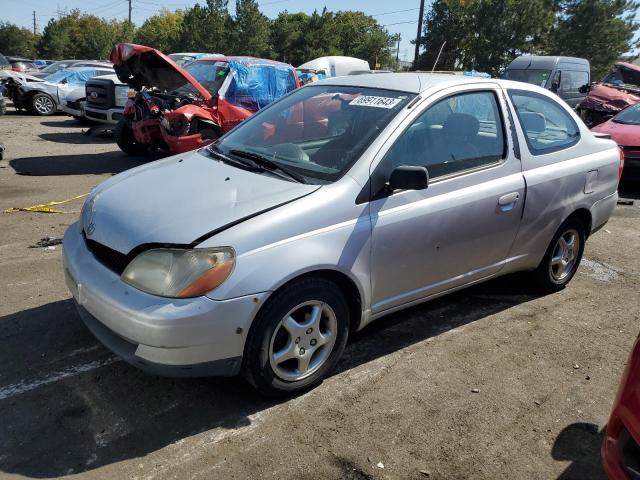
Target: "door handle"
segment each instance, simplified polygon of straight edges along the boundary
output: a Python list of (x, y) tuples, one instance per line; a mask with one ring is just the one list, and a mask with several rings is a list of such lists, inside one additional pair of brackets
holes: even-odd
[(507, 206), (516, 202), (519, 200), (520, 194), (517, 192), (511, 192), (513, 193), (506, 194), (502, 196), (498, 199), (498, 204), (501, 206)]

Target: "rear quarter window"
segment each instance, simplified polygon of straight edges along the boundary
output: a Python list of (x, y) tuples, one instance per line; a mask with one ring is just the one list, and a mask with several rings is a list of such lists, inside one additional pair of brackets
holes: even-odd
[(529, 150), (534, 155), (540, 155), (566, 149), (578, 143), (580, 136), (579, 129), (576, 123), (569, 113), (556, 101), (536, 93), (520, 90), (509, 90), (509, 95), (515, 108), (519, 122), (524, 132)]

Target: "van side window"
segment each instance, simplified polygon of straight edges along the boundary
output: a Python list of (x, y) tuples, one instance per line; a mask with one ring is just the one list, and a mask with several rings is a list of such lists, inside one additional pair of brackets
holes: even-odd
[(579, 88), (589, 84), (589, 75), (587, 71), (563, 70), (561, 80), (560, 89), (565, 95), (576, 96), (580, 95)]
[(388, 152), (384, 162), (390, 171), (399, 166), (423, 166), (427, 168), (431, 179), (495, 163), (504, 158), (506, 149), (503, 124), (495, 94), (489, 91), (457, 94), (443, 99), (431, 106), (417, 118), (409, 128), (405, 130)]
[(515, 108), (520, 123), (524, 132), (530, 152), (534, 155), (544, 154), (571, 147), (579, 141), (580, 133), (577, 125), (568, 112), (556, 101), (536, 93), (518, 90), (509, 90), (509, 94)]

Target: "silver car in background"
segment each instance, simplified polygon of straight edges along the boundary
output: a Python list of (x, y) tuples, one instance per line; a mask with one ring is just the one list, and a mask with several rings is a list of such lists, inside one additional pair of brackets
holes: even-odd
[(230, 375), (241, 373), (263, 394), (290, 393), (313, 387), (332, 370), (342, 353), (350, 333), (387, 314), (467, 286), (516, 271), (528, 271), (537, 285), (551, 292), (563, 288), (576, 273), (587, 237), (606, 223), (616, 205), (620, 163), (619, 150), (611, 140), (594, 136), (568, 106), (543, 88), (510, 81), (409, 73), (339, 77), (304, 86), (264, 109), (205, 149), (163, 159), (114, 176), (94, 189), (83, 207), (80, 220), (64, 236), (64, 272), (84, 323), (112, 351), (135, 366), (152, 373), (177, 376)]

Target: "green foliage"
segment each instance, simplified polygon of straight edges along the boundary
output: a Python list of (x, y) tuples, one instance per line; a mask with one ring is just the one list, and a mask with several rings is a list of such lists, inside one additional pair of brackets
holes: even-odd
[(170, 11), (166, 9), (162, 9), (159, 13), (148, 18), (146, 20), (141, 27), (137, 29), (133, 38), (134, 43), (150, 46), (166, 53), (176, 52), (180, 50), (180, 38), (183, 27), (184, 13), (182, 10)]
[(31, 58), (35, 58), (37, 54), (36, 49), (38, 38), (31, 30), (14, 25), (7, 22), (0, 22), (0, 53), (5, 55), (20, 56)]
[(114, 44), (131, 40), (135, 27), (127, 21), (121, 21), (113, 20), (109, 22), (93, 15), (82, 14), (79, 9), (75, 9), (57, 19), (51, 19), (45, 27), (38, 46), (38, 52), (43, 58), (62, 59), (107, 59)]
[(590, 60), (593, 80), (599, 80), (608, 72), (614, 62), (624, 54), (639, 46), (639, 41), (633, 42), (634, 34), (638, 31), (639, 23), (634, 19), (639, 6), (639, 2), (624, 0), (562, 0), (559, 5), (559, 17), (551, 38), (551, 49), (555, 54), (582, 57)]
[(426, 51), (421, 55), (418, 68), (431, 69), (442, 45), (446, 41), (437, 68), (438, 70), (467, 69), (475, 69), (496, 75), (516, 56), (525, 53), (542, 53), (554, 22), (554, 0), (488, 0), (464, 2), (436, 0), (427, 14), (422, 44)]
[(205, 5), (197, 4), (186, 11), (183, 22), (183, 26), (179, 42), (180, 50), (185, 51), (217, 53), (226, 53), (233, 48), (232, 41), (229, 34), (232, 26), (232, 20), (228, 10), (228, 0), (207, 0)]
[(232, 37), (233, 36), (234, 53), (241, 55), (252, 55), (262, 57), (266, 57), (270, 56), (271, 52), (269, 41), (271, 21), (259, 10), (258, 3), (254, 0), (236, 0), (236, 13), (232, 23), (233, 27)]
[(282, 61), (290, 63), (297, 66), (305, 62), (306, 58), (304, 57), (305, 29), (309, 16), (304, 13), (289, 14), (286, 10), (279, 14), (277, 18), (272, 22), (272, 26), (270, 34), (270, 40), (275, 58)]

